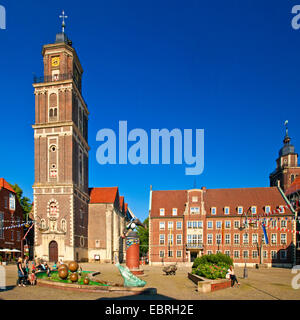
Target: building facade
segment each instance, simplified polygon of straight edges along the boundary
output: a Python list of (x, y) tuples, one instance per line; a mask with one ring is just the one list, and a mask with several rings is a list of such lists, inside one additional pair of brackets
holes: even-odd
[(44, 46), (42, 52), (44, 67), (44, 77), (34, 79), (35, 109), (34, 139), (35, 149), (35, 181), (33, 186), (34, 200), (34, 218), (40, 227), (35, 228), (35, 255), (45, 260), (57, 261), (58, 259), (88, 261), (88, 204), (89, 200), (88, 181), (88, 159), (89, 155), (88, 136), (88, 118), (89, 112), (82, 95), (81, 85), (83, 70), (76, 52), (65, 33), (61, 33), (56, 36), (56, 42)]
[[(195, 258), (207, 254), (223, 253), (231, 257), (236, 265), (248, 265), (265, 264), (269, 266), (292, 266), (295, 262), (295, 225), (295, 213), (290, 207), (290, 203), (280, 188), (276, 187), (264, 188), (212, 189), (203, 188), (199, 189), (172, 191), (150, 191), (149, 232), (149, 264), (168, 264), (176, 262), (180, 264), (191, 265)], [(265, 239), (262, 224), (264, 224), (269, 242)]]
[(124, 197), (119, 195), (119, 191), (117, 187), (112, 188), (91, 188), (90, 191), (89, 218), (88, 233), (89, 261), (98, 261), (108, 263), (113, 263), (115, 254), (122, 263), (125, 259), (125, 244), (123, 236), (126, 228), (126, 225), (129, 221), (125, 207)]
[[(23, 223), (23, 210), (19, 202), (15, 192), (5, 179), (0, 178), (0, 249), (5, 249), (22, 251), (23, 226), (18, 226)], [(5, 253), (0, 251), (0, 256), (4, 259), (5, 257)], [(19, 256), (21, 254), (16, 252), (15, 256)]]

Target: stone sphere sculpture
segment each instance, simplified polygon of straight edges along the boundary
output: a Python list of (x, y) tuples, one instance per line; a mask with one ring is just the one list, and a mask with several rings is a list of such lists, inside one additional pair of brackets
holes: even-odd
[(76, 273), (72, 273), (70, 276), (70, 280), (73, 282), (77, 282), (78, 280), (78, 274)]
[(84, 278), (84, 281), (83, 281), (85, 285), (89, 285), (89, 278), (85, 277), (87, 278)]
[(70, 262), (68, 266), (70, 271), (72, 272), (76, 272), (78, 270), (79, 266), (77, 262), (73, 261), (71, 262)]
[(65, 264), (63, 264), (58, 267), (58, 271), (62, 269), (64, 269), (68, 270), (68, 266)]
[(68, 269), (64, 268), (61, 268), (58, 272), (60, 278), (64, 280), (67, 279), (68, 275)]

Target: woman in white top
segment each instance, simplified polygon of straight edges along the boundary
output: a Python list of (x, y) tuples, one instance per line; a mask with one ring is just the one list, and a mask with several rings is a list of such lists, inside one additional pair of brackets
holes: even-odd
[(227, 272), (226, 278), (230, 278), (231, 280), (231, 285), (232, 287), (235, 285), (235, 281), (239, 287), (240, 284), (237, 279), (237, 278), (234, 273), (233, 267), (231, 265)]

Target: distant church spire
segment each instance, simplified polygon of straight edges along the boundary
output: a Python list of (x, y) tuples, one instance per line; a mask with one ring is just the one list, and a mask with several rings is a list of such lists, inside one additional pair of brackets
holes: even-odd
[(286, 120), (284, 124), (286, 128), (286, 134), (283, 142), (285, 143), (283, 144), (289, 144), (291, 140), (288, 134), (288, 120)]

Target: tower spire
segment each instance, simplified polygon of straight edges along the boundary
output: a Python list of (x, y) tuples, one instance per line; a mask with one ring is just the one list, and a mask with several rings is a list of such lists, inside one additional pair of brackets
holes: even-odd
[(286, 130), (285, 128), (286, 132), (284, 140), (284, 144), (289, 144), (291, 139), (290, 138), (288, 134), (288, 120), (286, 120), (284, 124), (286, 128)]
[(65, 23), (65, 19), (66, 19), (69, 17), (65, 15), (65, 11), (63, 9), (62, 13), (63, 14), (58, 17), (62, 19), (62, 33), (65, 33), (66, 24)]

